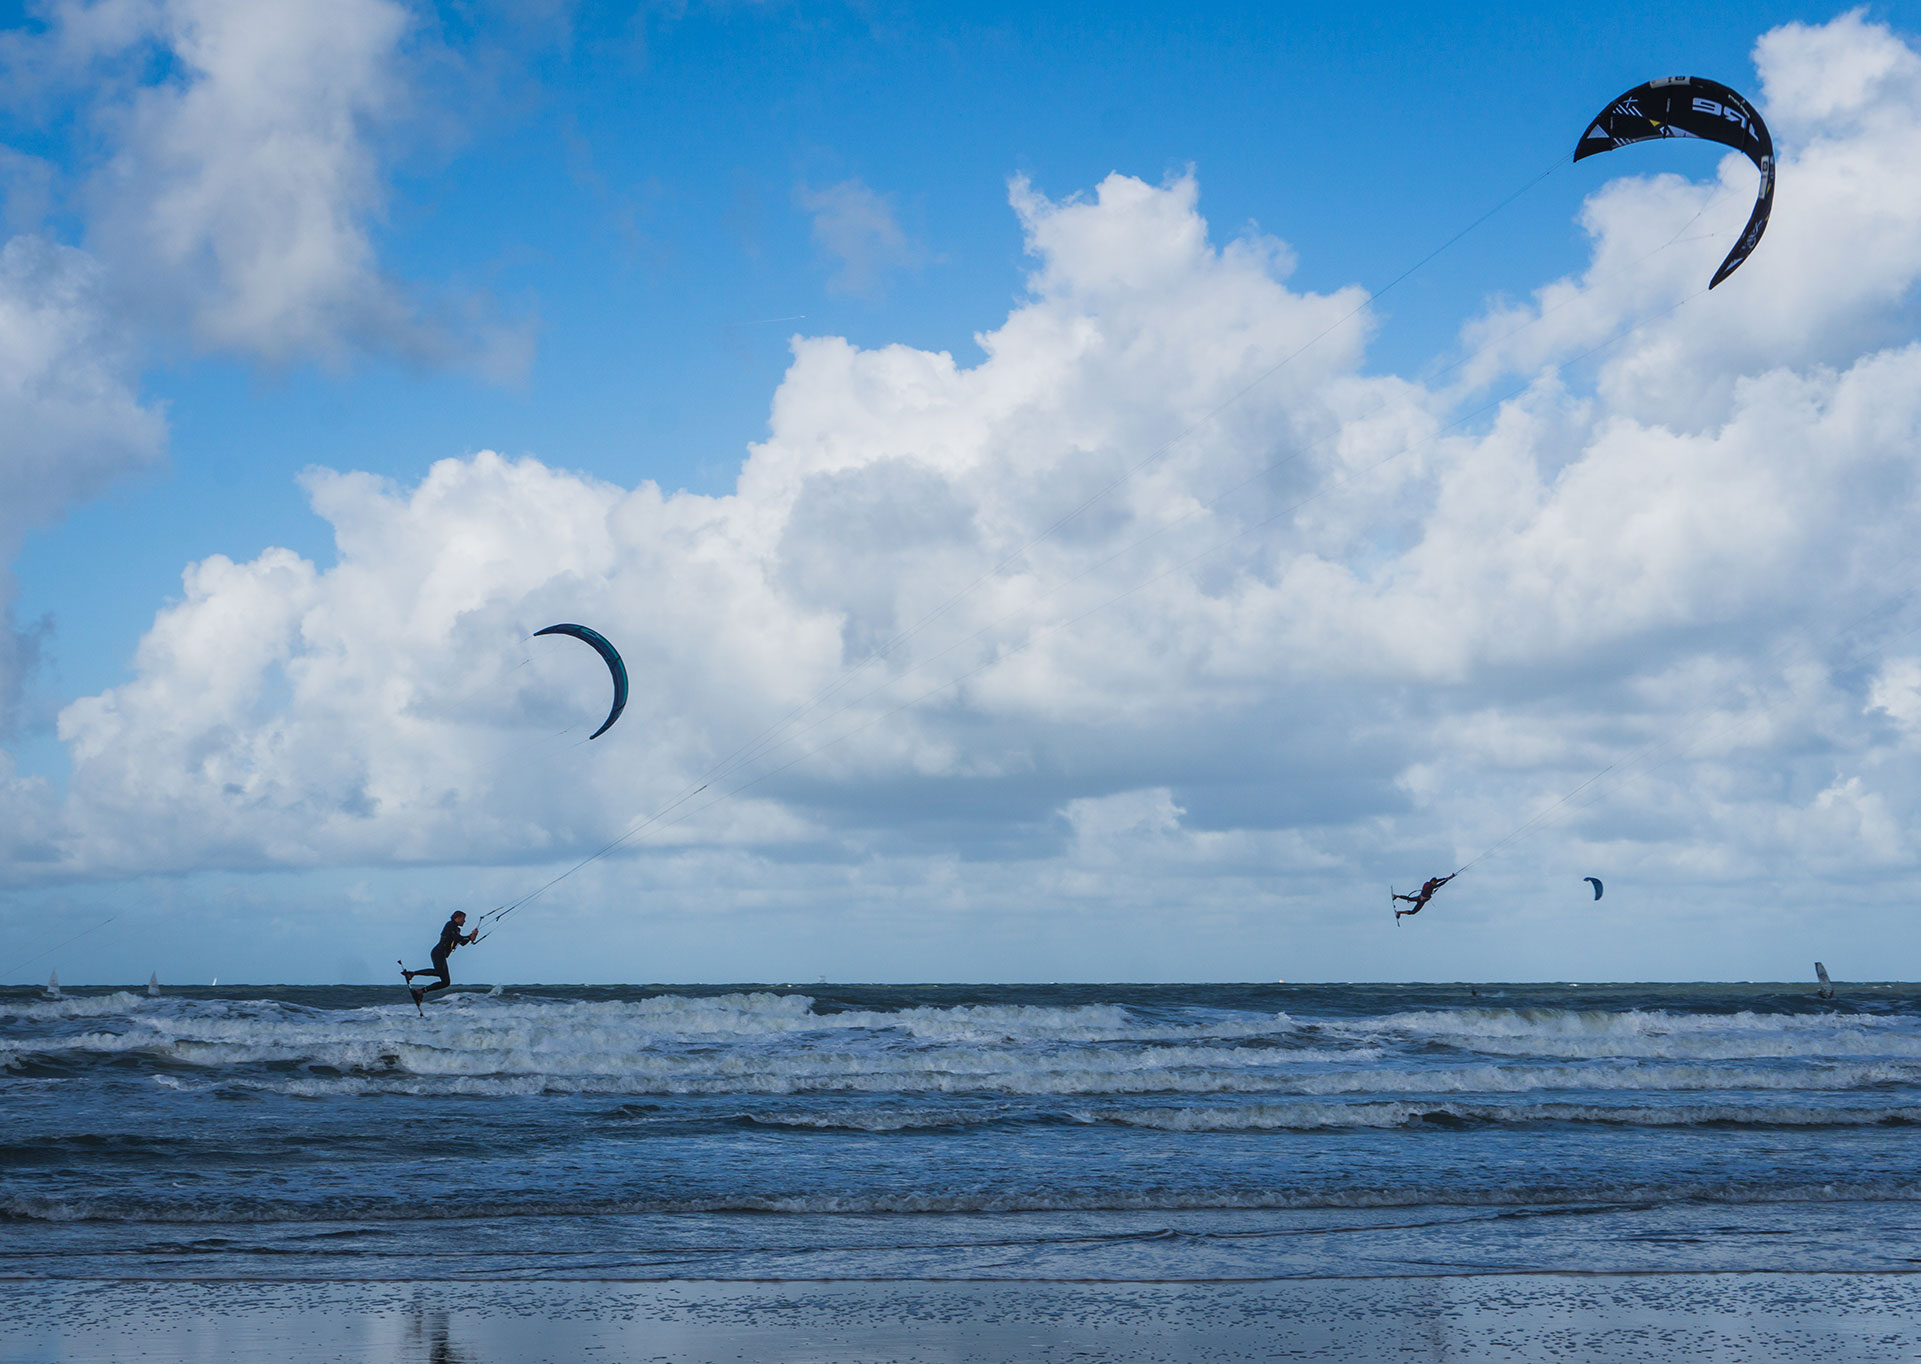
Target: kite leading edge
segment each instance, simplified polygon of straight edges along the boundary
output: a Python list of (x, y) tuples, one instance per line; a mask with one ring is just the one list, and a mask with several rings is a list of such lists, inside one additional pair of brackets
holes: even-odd
[(1747, 155), (1761, 173), (1758, 194), (1746, 227), (1715, 273), (1708, 287), (1716, 287), (1748, 258), (1764, 234), (1772, 206), (1775, 166), (1771, 135), (1759, 113), (1739, 92), (1706, 77), (1662, 77), (1631, 89), (1610, 103), (1592, 122), (1579, 141), (1573, 155), (1574, 161), (1632, 144), (1660, 138), (1692, 137), (1721, 143)]

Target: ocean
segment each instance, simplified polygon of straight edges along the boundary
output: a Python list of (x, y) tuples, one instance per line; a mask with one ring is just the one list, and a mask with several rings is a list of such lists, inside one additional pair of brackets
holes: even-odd
[(0, 1276), (42, 1282), (478, 1280), (1193, 1283), (1479, 1274), (1913, 1271), (1921, 1262), (1921, 985), (1846, 985), (1827, 1003), (1808, 985), (821, 985), (461, 988), (428, 1003), (424, 1019), (395, 987), (249, 987), (0, 991)]

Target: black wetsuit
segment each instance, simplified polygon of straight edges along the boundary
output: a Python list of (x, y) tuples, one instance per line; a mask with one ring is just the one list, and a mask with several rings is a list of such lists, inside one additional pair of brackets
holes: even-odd
[(460, 927), (450, 919), (444, 927), (438, 943), (431, 953), (432, 971), (411, 972), (409, 978), (430, 974), (438, 976), (438, 983), (424, 987), (416, 987), (421, 995), (450, 987), (451, 981), (448, 958), (451, 951), (460, 946), (465, 936)]
[(1430, 878), (1415, 895), (1391, 894), (1391, 900), (1408, 901), (1413, 907), (1405, 911), (1395, 910), (1397, 922), (1399, 917), (1418, 914), (1440, 888), (1453, 879), (1452, 874), (1446, 877)]

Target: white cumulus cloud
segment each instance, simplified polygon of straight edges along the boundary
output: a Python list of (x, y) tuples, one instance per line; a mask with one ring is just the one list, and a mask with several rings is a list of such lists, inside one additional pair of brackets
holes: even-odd
[(240, 0), (60, 0), (47, 8), (41, 29), (7, 36), (4, 69), (49, 111), (70, 112), (97, 140), (79, 200), (87, 242), (151, 330), (183, 332), (194, 345), (283, 365), (308, 360), (338, 363), (366, 352), (508, 372), (524, 361), (524, 339), (493, 323), (437, 318), (411, 287), (382, 268), (373, 238), (387, 201), (385, 157), (413, 114), (416, 15), (393, 0), (304, 0), (262, 5)]

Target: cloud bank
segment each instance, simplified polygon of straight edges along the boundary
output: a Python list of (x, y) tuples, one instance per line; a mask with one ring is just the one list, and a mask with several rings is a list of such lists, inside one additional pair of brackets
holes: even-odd
[[(1009, 195), (1033, 262), (1022, 301), (978, 342), (980, 358), (799, 336), (768, 425), (726, 497), (612, 486), (527, 457), (445, 459), (417, 487), (316, 470), (307, 489), (338, 544), (329, 566), (274, 549), (251, 562), (200, 561), (142, 643), (134, 681), (67, 707), (59, 726), (74, 763), (66, 804), (36, 806), (37, 856), (14, 876), (101, 877), (160, 871), (414, 864), (565, 867), (705, 780), (710, 787), (639, 838), (648, 884), (722, 905), (857, 903), (876, 886), (933, 914), (1124, 913), (1160, 905), (1230, 942), (1252, 904), (1299, 926), (1348, 914), (1356, 888), (1443, 871), (1489, 852), (1468, 926), (1525, 926), (1545, 876), (1669, 887), (1669, 895), (1751, 909), (1756, 886), (1804, 916), (1839, 886), (1911, 882), (1921, 746), (1920, 562), (1913, 549), (1921, 364), (1911, 308), (1921, 244), (1921, 56), (1888, 29), (1857, 16), (1770, 32), (1756, 47), (1760, 102), (1783, 152), (1773, 226), (1729, 284), (1696, 298), (1748, 207), (1753, 169), (1731, 156), (1711, 184), (1618, 164), (1586, 201), (1587, 268), (1463, 326), (1462, 362), (1433, 383), (1365, 371), (1372, 314), (1362, 293), (1293, 290), (1289, 248), (1263, 235), (1216, 242), (1191, 175), (1156, 185), (1118, 174), (1063, 200), (1016, 180)], [(604, 712), (605, 674), (585, 649), (530, 633), (558, 619), (589, 622), (622, 646), (635, 685), (625, 720), (589, 748), (576, 742)]]

